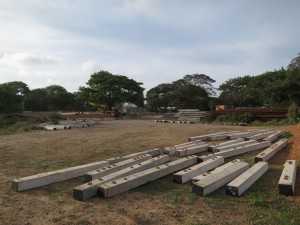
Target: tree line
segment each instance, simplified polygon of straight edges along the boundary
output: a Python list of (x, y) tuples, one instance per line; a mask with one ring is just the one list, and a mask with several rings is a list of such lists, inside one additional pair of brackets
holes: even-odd
[[(24, 110), (28, 111), (91, 110), (91, 102), (94, 105), (106, 104), (112, 107), (119, 103), (126, 102), (130, 102), (142, 107), (146, 107), (150, 111), (156, 111), (170, 107), (178, 109), (183, 108), (188, 108), (204, 110), (210, 110), (213, 105), (222, 104), (234, 107), (268, 107), (281, 106), (286, 107), (292, 104), (300, 105), (300, 52), (297, 57), (293, 58), (287, 68), (283, 68), (269, 72), (256, 76), (242, 76), (230, 79), (221, 84), (217, 89), (213, 86), (214, 80), (207, 75), (198, 73), (185, 75), (182, 79), (177, 80), (170, 83), (162, 83), (150, 89), (144, 98), (144, 93), (143, 83), (138, 82), (123, 75), (116, 75), (106, 71), (100, 71), (91, 75), (85, 86), (79, 87), (78, 91), (73, 93), (68, 92), (65, 88), (59, 85), (51, 85), (45, 88), (29, 89), (28, 85), (20, 81), (9, 82), (0, 84), (0, 112), (4, 113), (19, 112)], [(220, 91), (220, 95), (216, 97), (216, 90)]]

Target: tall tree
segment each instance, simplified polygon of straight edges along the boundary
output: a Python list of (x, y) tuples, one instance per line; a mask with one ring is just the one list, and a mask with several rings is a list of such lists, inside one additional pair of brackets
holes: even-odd
[(229, 106), (238, 107), (244, 106), (246, 103), (248, 96), (245, 90), (246, 87), (250, 82), (252, 78), (251, 76), (245, 76), (243, 77), (231, 78), (224, 83), (219, 86), (219, 91), (220, 89), (221, 93), (219, 98), (222, 100), (223, 104), (225, 104)]
[(88, 100), (95, 103), (100, 104), (107, 103), (110, 107), (114, 106), (118, 103), (126, 102), (130, 102), (135, 104), (139, 106), (143, 106), (144, 102), (143, 94), (144, 88), (141, 87), (142, 83), (121, 75), (114, 75), (106, 71), (99, 71), (99, 72), (92, 74), (90, 78), (87, 83), (88, 87), (80, 87), (78, 92), (82, 92), (81, 96), (88, 96)]
[(298, 53), (298, 56), (292, 59), (290, 63), (287, 68), (287, 85), (288, 95), (290, 99), (291, 102), (294, 102), (300, 105), (300, 53)]
[(202, 88), (209, 94), (207, 95), (213, 96), (216, 94), (215, 89), (212, 84), (216, 82), (215, 80), (204, 74), (200, 74), (196, 73), (196, 74), (189, 75), (185, 75), (183, 78), (183, 80), (195, 86), (197, 86)]
[(18, 112), (23, 110), (23, 99), (25, 94), (29, 92), (29, 88), (28, 88), (27, 84), (24, 83), (19, 81), (12, 81), (14, 82), (9, 82), (1, 84), (0, 85), (0, 112), (10, 113), (13, 112)]

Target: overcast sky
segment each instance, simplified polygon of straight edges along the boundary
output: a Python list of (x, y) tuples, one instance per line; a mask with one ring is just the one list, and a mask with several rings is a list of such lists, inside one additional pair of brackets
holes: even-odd
[(52, 84), (58, 84), (72, 92), (77, 91), (78, 87), (85, 85), (91, 74), (100, 70), (105, 70), (115, 74), (125, 75), (139, 82), (143, 82), (146, 91), (161, 83), (171, 82), (181, 78), (186, 74), (203, 73), (216, 80), (216, 87), (229, 78), (247, 75), (256, 75), (284, 67), (300, 52), (300, 0), (294, 0), (134, 0), (0, 0), (0, 83), (11, 81), (24, 81), (31, 89), (45, 87)]

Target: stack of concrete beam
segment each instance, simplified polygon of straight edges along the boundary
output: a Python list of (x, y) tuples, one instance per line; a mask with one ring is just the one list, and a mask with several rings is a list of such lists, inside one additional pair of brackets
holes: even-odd
[(188, 121), (196, 123), (201, 121), (200, 120), (204, 115), (205, 113), (200, 111), (197, 109), (182, 109), (177, 111), (179, 111), (179, 121)]
[(173, 175), (173, 181), (179, 183), (185, 183), (189, 181), (198, 175), (202, 174), (219, 166), (224, 163), (224, 158), (219, 156), (215, 157), (213, 157), (213, 158), (202, 163), (197, 164), (191, 167), (178, 172), (174, 174)]
[(286, 147), (288, 144), (288, 140), (286, 139), (282, 139), (280, 140), (266, 149), (262, 152), (256, 156), (255, 157), (255, 162), (263, 161), (267, 161), (272, 157), (278, 152), (282, 149)]
[(107, 182), (98, 186), (98, 195), (102, 197), (111, 197), (118, 194), (122, 193), (154, 180), (158, 179), (167, 175), (183, 169), (191, 166), (197, 163), (197, 156), (192, 155), (187, 157), (176, 160), (150, 169), (146, 170), (109, 182)]
[(165, 155), (161, 155), (153, 158), (131, 166), (123, 169), (119, 171), (115, 172), (94, 180), (84, 184), (78, 186), (73, 189), (73, 197), (78, 200), (83, 201), (84, 201), (97, 195), (97, 191), (98, 185), (114, 180), (140, 172), (160, 165), (166, 163), (170, 160), (169, 156)]
[(269, 130), (249, 130), (251, 131), (246, 131), (238, 132), (231, 134), (229, 134), (227, 138), (231, 140), (237, 139), (240, 138), (245, 138), (259, 134), (264, 133)]
[(296, 161), (294, 160), (287, 160), (284, 165), (284, 168), (280, 177), (278, 185), (279, 193), (283, 195), (294, 195), (295, 193), (296, 174), (297, 168)]
[(101, 162), (97, 162), (69, 168), (59, 170), (50, 172), (43, 173), (31, 176), (15, 179), (12, 182), (12, 189), (15, 191), (22, 191), (42, 186), (62, 181), (70, 179), (81, 176), (90, 171), (96, 169), (100, 167), (107, 166), (109, 165), (109, 162), (105, 161), (99, 161)]
[(261, 133), (255, 134), (251, 136), (244, 138), (247, 140), (260, 140), (269, 136), (275, 133), (275, 132), (273, 129), (272, 131), (268, 131)]
[(233, 160), (225, 164), (218, 167), (211, 171), (203, 173), (203, 174), (196, 176), (193, 178), (192, 177), (192, 182), (195, 183), (201, 180), (207, 178), (205, 177), (212, 175), (210, 174), (218, 173), (234, 165), (235, 165), (242, 161), (240, 159), (237, 159)]
[(163, 153), (171, 156), (174, 155), (177, 150), (181, 150), (192, 147), (198, 146), (204, 144), (204, 142), (200, 142), (194, 141), (196, 142), (188, 142), (176, 145), (169, 147), (163, 148)]
[(109, 162), (109, 164), (114, 164), (128, 159), (136, 157), (142, 155), (146, 154), (150, 154), (153, 157), (157, 156), (161, 154), (161, 152), (160, 148), (156, 148), (148, 150), (147, 150), (123, 156), (111, 158), (104, 160)]
[(218, 133), (211, 134), (205, 135), (196, 136), (190, 137), (189, 136), (188, 141), (208, 141), (210, 137), (215, 136), (226, 134), (229, 134), (229, 132), (220, 132)]
[(266, 162), (259, 162), (257, 163), (242, 174), (229, 183), (226, 188), (226, 194), (236, 196), (240, 196), (250, 187), (268, 170), (268, 163)]
[(265, 141), (269, 141), (272, 142), (276, 140), (285, 134), (287, 132), (284, 130), (279, 130), (281, 131), (276, 131), (276, 132), (268, 136), (261, 140)]
[(197, 154), (201, 152), (207, 151), (208, 149), (208, 144), (200, 144), (200, 145), (188, 147), (181, 149), (179, 149), (175, 151), (175, 155), (179, 157), (182, 157), (190, 155)]
[(248, 140), (250, 141), (245, 141), (237, 143), (229, 144), (231, 145), (220, 146), (216, 148), (215, 148), (214, 152), (219, 152), (231, 149), (234, 149), (241, 146), (245, 146), (251, 144), (257, 143), (257, 141), (253, 140)]
[(218, 172), (214, 173), (212, 173), (204, 178), (194, 183), (193, 182), (193, 186), (192, 191), (197, 194), (203, 196), (205, 196), (216, 190), (221, 187), (227, 184), (243, 173), (249, 168), (249, 164), (245, 162), (239, 162)]
[(224, 142), (217, 144), (215, 144), (209, 145), (208, 150), (210, 152), (217, 152), (217, 150), (215, 150), (219, 147), (222, 147), (234, 144), (243, 142), (245, 141), (244, 138), (240, 138), (238, 139), (232, 140)]
[(214, 156), (223, 156), (224, 158), (228, 158), (234, 156), (246, 153), (252, 151), (258, 150), (264, 148), (268, 147), (272, 144), (271, 143), (267, 141), (265, 142), (264, 142), (248, 144), (238, 147), (236, 147), (222, 151), (207, 155), (203, 156), (200, 156), (198, 160), (201, 162), (205, 161), (213, 157)]
[(104, 176), (123, 169), (142, 162), (151, 158), (153, 157), (149, 154), (145, 154), (143, 155), (137, 156), (120, 162), (106, 166), (101, 168), (96, 168), (98, 169), (89, 172), (85, 174), (84, 178), (85, 182), (87, 182), (100, 178)]

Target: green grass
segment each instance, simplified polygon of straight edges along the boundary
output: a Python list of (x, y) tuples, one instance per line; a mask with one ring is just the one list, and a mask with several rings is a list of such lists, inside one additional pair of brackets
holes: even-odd
[(36, 130), (42, 130), (45, 128), (31, 124), (25, 124), (27, 125), (17, 126), (10, 126), (0, 127), (0, 135), (8, 135), (15, 134), (21, 132), (28, 132)]

